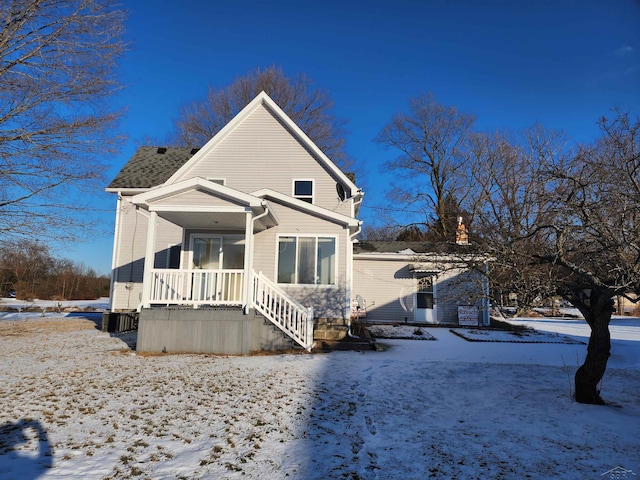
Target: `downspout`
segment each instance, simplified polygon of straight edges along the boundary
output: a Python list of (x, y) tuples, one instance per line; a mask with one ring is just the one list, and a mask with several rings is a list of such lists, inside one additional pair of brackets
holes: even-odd
[(357, 230), (352, 234), (350, 236), (350, 245), (351, 251), (349, 257), (349, 268), (350, 272), (349, 279), (349, 290), (347, 310), (347, 324), (348, 328), (347, 332), (347, 336), (351, 338), (359, 339), (360, 337), (353, 335), (352, 331), (351, 318), (351, 298), (353, 283), (353, 244), (356, 236), (361, 233), (362, 229), (362, 222), (359, 222)]
[(248, 314), (249, 308), (253, 307), (253, 293), (251, 293), (251, 297), (249, 300), (249, 292), (253, 292), (253, 269), (254, 247), (254, 236), (255, 222), (269, 214), (269, 209), (266, 201), (262, 201), (261, 205), (264, 209), (263, 213), (251, 218), (251, 231), (246, 233), (251, 235), (250, 247), (247, 269), (247, 280), (245, 286), (247, 294), (247, 301), (245, 307), (245, 314)]
[[(364, 192), (363, 193), (361, 189), (356, 192), (359, 193), (359, 200), (353, 202), (352, 209), (352, 216), (354, 217), (356, 216), (356, 212), (358, 209), (357, 207), (363, 202)], [(358, 231), (356, 234), (360, 233)]]

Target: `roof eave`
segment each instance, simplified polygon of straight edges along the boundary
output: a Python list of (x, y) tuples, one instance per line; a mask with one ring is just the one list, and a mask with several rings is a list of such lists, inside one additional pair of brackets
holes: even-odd
[(331, 211), (289, 196), (273, 190), (265, 188), (252, 193), (251, 195), (260, 198), (269, 198), (276, 201), (333, 221), (353, 228), (356, 228), (362, 225), (362, 221), (355, 218), (351, 217)]
[(105, 188), (105, 192), (110, 193), (115, 193), (123, 195), (132, 196), (147, 192), (151, 188), (134, 188), (128, 187), (126, 188), (110, 187)]

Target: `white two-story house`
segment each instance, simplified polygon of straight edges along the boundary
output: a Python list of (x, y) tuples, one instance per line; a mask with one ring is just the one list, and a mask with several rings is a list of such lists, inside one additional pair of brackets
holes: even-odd
[(364, 193), (339, 169), (263, 91), (201, 149), (141, 147), (106, 189), (118, 195), (112, 270), (111, 312), (139, 311), (138, 351), (242, 353), (291, 347), (292, 340), (308, 350), (313, 346), (313, 320), (320, 318), (349, 322), (353, 285), (353, 244), (362, 224), (356, 217)]

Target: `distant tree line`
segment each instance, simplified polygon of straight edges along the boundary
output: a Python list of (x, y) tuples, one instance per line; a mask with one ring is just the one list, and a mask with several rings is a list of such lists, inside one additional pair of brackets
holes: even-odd
[(47, 245), (41, 242), (28, 240), (19, 240), (12, 243), (0, 244), (0, 295), (6, 296), (14, 291), (17, 299), (28, 300), (32, 299), (57, 300), (68, 300), (93, 299), (109, 295), (110, 281), (108, 276), (98, 276), (94, 270), (83, 265), (75, 263), (71, 260), (54, 258), (51, 254)]

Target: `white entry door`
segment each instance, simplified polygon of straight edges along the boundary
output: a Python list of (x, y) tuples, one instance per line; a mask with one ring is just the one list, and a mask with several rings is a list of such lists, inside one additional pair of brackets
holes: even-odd
[(243, 237), (237, 236), (221, 236), (213, 234), (197, 234), (191, 237), (191, 259), (192, 271), (190, 276), (192, 300), (200, 302), (212, 302), (237, 301), (242, 299), (242, 285), (243, 273), (238, 271), (244, 269), (244, 260), (245, 242)]
[(417, 278), (417, 287), (415, 295), (415, 304), (414, 321), (418, 323), (436, 323), (435, 308), (435, 294), (434, 289), (433, 278), (431, 275)]

